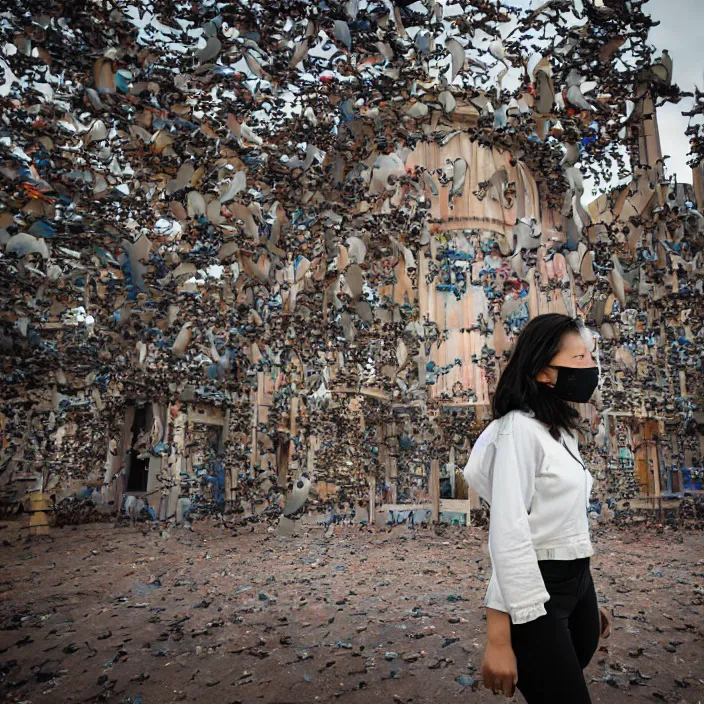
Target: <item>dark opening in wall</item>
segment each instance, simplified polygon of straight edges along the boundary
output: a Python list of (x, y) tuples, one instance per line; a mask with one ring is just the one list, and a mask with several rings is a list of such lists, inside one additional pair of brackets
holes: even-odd
[(126, 492), (147, 492), (149, 456), (140, 457), (141, 451), (139, 447), (140, 438), (146, 433), (148, 420), (148, 405), (142, 405), (136, 407), (133, 423), (131, 429), (131, 447), (128, 453), (127, 485)]

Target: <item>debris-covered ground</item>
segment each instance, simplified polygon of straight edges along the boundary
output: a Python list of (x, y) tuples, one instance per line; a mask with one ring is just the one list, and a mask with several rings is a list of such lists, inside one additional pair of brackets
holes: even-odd
[[(169, 533), (100, 524), (53, 530), (51, 536), (27, 542), (17, 523), (9, 522), (3, 530), (0, 662), (2, 701), (41, 703), (110, 701), (149, 704), (177, 701), (218, 702), (404, 702), (495, 701), (478, 681), (485, 630), (482, 600), (490, 570), (484, 529), (452, 527), (412, 531), (401, 525), (390, 532), (338, 525), (328, 540), (323, 526), (311, 526), (288, 538), (267, 533), (262, 523), (231, 536), (220, 527), (198, 523), (193, 531), (177, 529)], [(593, 701), (615, 704), (625, 701), (695, 703), (704, 699), (704, 536), (700, 533), (611, 531), (594, 535), (593, 572), (601, 603), (612, 613), (612, 636), (603, 643), (587, 671)]]

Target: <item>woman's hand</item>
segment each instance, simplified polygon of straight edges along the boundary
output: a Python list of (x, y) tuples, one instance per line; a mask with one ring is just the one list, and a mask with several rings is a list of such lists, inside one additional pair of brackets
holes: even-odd
[(515, 692), (515, 688), (517, 681), (517, 665), (516, 658), (510, 643), (496, 643), (489, 640), (487, 644), (482, 665), (482, 675), (484, 686), (496, 693), (502, 692), (507, 697), (512, 697)]
[(600, 617), (600, 637), (604, 639), (608, 638), (610, 634), (610, 618), (607, 610), (603, 607), (599, 609)]
[(507, 613), (487, 608), (487, 629), (488, 639), (482, 666), (482, 676), (485, 687), (496, 693), (502, 692), (508, 697), (513, 697), (517, 680), (517, 661), (511, 645), (510, 628), (510, 618)]

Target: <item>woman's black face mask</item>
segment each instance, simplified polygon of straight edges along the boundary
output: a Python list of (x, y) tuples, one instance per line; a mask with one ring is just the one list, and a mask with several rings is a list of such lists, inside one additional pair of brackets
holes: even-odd
[(566, 401), (580, 403), (587, 402), (591, 397), (599, 382), (599, 372), (596, 366), (587, 368), (579, 367), (571, 367), (557, 366), (549, 365), (558, 371), (557, 380), (554, 386), (549, 388), (560, 398)]

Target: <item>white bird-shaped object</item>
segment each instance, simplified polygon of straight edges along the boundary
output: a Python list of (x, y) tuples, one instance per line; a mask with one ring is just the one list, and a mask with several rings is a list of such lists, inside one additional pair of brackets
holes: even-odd
[(353, 264), (345, 271), (345, 279), (354, 299), (357, 300), (362, 297), (364, 283), (364, 279), (361, 267), (357, 264)]
[(46, 260), (50, 257), (48, 247), (44, 239), (37, 238), (27, 233), (18, 233), (9, 238), (6, 245), (5, 250), (7, 254), (14, 254), (20, 257), (24, 257), (28, 254), (35, 253), (41, 254)]
[(673, 73), (673, 63), (668, 51), (665, 49), (662, 54), (652, 65), (650, 70), (654, 78), (665, 85), (670, 85)]
[(138, 341), (136, 345), (136, 349), (138, 353), (138, 363), (141, 367), (143, 365), (147, 355), (147, 347), (142, 341)]
[(547, 59), (542, 58), (536, 66), (533, 73), (536, 95), (535, 109), (538, 114), (546, 114), (550, 112), (553, 106), (555, 99), (555, 93), (552, 81), (552, 68)]
[(623, 309), (626, 305), (625, 291), (626, 287), (622, 271), (622, 267), (617, 255), (614, 253), (611, 257), (614, 266), (609, 275), (610, 280), (612, 285), (612, 289)]
[(495, 171), (489, 180), (490, 189), (490, 193), (493, 200), (499, 201), (502, 199), (505, 186), (508, 182), (508, 173), (505, 167), (501, 167)]
[(564, 143), (565, 153), (561, 162), (561, 165), (570, 167), (575, 165), (579, 161), (581, 156), (577, 144), (573, 143)]
[(245, 61), (249, 69), (253, 74), (259, 78), (268, 78), (269, 74), (263, 69), (255, 57), (249, 52), (244, 52)]
[(346, 241), (350, 262), (359, 264), (363, 263), (366, 255), (367, 249), (366, 245), (363, 240), (355, 236), (350, 236)]
[(314, 160), (320, 152), (314, 145), (308, 143), (306, 149), (306, 157), (303, 161), (297, 155), (285, 162), (286, 166), (292, 169), (297, 168), (301, 168), (304, 172), (311, 166)]
[(576, 69), (572, 69), (567, 77), (567, 85), (563, 96), (567, 103), (580, 110), (595, 112), (595, 108), (584, 98), (580, 87), (585, 79)]
[(490, 42), (488, 46), (488, 50), (491, 56), (508, 66), (508, 56), (504, 45), (502, 40), (497, 37), (494, 41)]
[(536, 220), (533, 218), (528, 219), (520, 217), (514, 226), (513, 231), (515, 238), (515, 246), (514, 253), (518, 253), (523, 249), (530, 251), (534, 251), (540, 247), (542, 234), (539, 228), (536, 229)]
[(606, 5), (604, 0), (589, 0), (589, 1), (598, 13), (605, 16), (609, 16), (614, 14), (614, 10), (610, 7)]
[(311, 125), (315, 127), (318, 124), (318, 120), (312, 107), (309, 104), (306, 108), (303, 115), (305, 120)]
[(439, 94), (438, 98), (438, 102), (442, 105), (443, 109), (446, 114), (451, 114), (455, 109), (457, 104), (456, 100), (450, 91), (444, 91)]
[(431, 194), (435, 196), (439, 195), (439, 190), (437, 185), (429, 172), (424, 171), (422, 177), (424, 187), (431, 192)]
[(303, 472), (301, 476), (296, 482), (284, 508), (283, 515), (288, 516), (296, 512), (305, 504), (311, 489), (311, 481), (307, 472)]
[(490, 42), (488, 49), (491, 56), (501, 62), (505, 68), (501, 71), (497, 77), (497, 98), (499, 94), (499, 88), (501, 85), (503, 79), (508, 72), (510, 68), (509, 56), (507, 54), (505, 46), (500, 38), (496, 38), (494, 41)]
[(445, 43), (445, 47), (451, 54), (451, 62), (452, 70), (450, 82), (451, 84), (463, 68), (466, 60), (465, 51), (461, 44), (455, 39), (448, 39)]
[(603, 419), (599, 423), (597, 432), (595, 436), (595, 444), (600, 447), (606, 446), (607, 437), (605, 423)]
[(346, 21), (339, 20), (335, 20), (333, 29), (334, 37), (344, 44), (349, 51), (352, 47), (352, 42), (350, 28)]
[(293, 54), (288, 67), (292, 69), (294, 68), (305, 59), (308, 54), (310, 47), (310, 43), (311, 41), (309, 37), (306, 37), (295, 46)]
[(468, 165), (465, 159), (461, 157), (454, 160), (453, 169), (452, 184), (449, 196), (449, 201), (452, 202), (453, 198), (462, 194), (468, 170)]
[(191, 322), (186, 322), (182, 327), (175, 340), (172, 347), (172, 353), (177, 357), (183, 357), (192, 339)]
[(227, 188), (218, 201), (222, 204), (226, 203), (232, 200), (238, 193), (246, 188), (246, 170), (241, 170), (234, 175)]
[(374, 164), (370, 186), (370, 194), (376, 194), (389, 187), (388, 181), (390, 177), (401, 178), (406, 174), (405, 163), (397, 153), (395, 152), (389, 154), (383, 154), (377, 157)]

